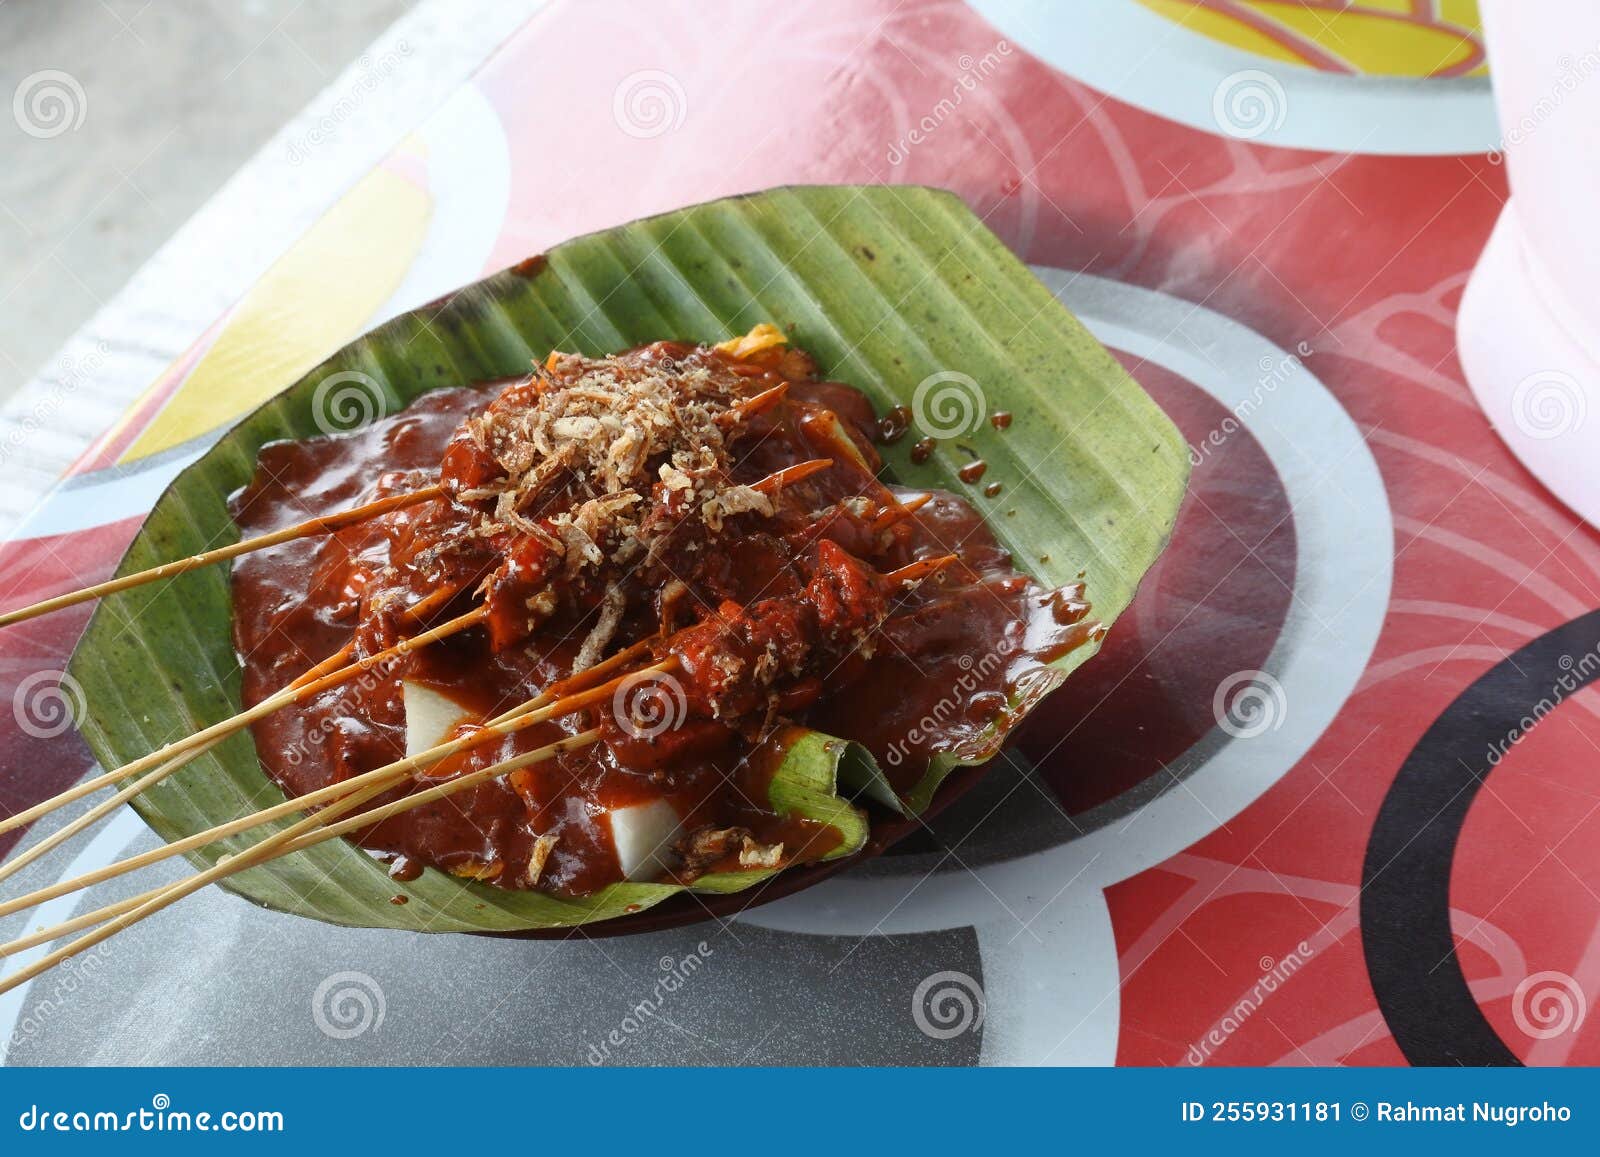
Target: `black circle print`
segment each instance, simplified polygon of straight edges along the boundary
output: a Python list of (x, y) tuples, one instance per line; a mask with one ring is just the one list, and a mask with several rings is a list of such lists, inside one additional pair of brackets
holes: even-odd
[(1413, 1065), (1519, 1065), (1519, 1061), (1486, 1020), (1470, 992), (1456, 956), (1449, 915), (1449, 891), (1453, 860), (1463, 823), (1477, 791), (1514, 740), (1525, 734), (1555, 705), (1600, 675), (1600, 613), (1598, 609), (1545, 634), (1501, 661), (1460, 694), (1424, 734), (1401, 767), (1385, 799), (1371, 833), (1362, 872), (1361, 927), (1367, 970), (1381, 1011), (1399, 1048)]

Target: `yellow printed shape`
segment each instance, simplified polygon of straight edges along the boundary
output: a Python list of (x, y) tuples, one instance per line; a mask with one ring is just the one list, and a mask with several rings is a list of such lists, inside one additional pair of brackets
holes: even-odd
[(1193, 32), (1264, 59), (1302, 66), (1307, 63), (1301, 55), (1262, 32), (1239, 22), (1232, 16), (1206, 7), (1191, 0), (1139, 0), (1144, 6)]
[(432, 200), (425, 190), (382, 167), (366, 175), (280, 258), (235, 308), (218, 337), (174, 395), (121, 458), (124, 463), (165, 450), (232, 421), (280, 391), (365, 329), (373, 314), (398, 288), (421, 248), (432, 212)]
[[(1200, 0), (1138, 0), (1145, 7), (1197, 33), (1262, 58), (1307, 67), (1319, 67), (1296, 44), (1306, 42), (1362, 75), (1426, 77), (1462, 64), (1474, 55), (1481, 41), (1481, 26), (1475, 0), (1438, 0), (1433, 15), (1414, 13), (1407, 0), (1358, 0), (1338, 10), (1284, 0), (1234, 0), (1233, 6), (1255, 17), (1254, 24)], [(1484, 75), (1487, 69), (1481, 62), (1464, 75)]]

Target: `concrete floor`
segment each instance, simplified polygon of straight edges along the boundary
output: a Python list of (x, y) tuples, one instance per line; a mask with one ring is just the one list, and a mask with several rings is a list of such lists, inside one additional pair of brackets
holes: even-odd
[(291, 0), (0, 0), (0, 95), (10, 106), (0, 113), (0, 402), (32, 375), (234, 171), (412, 4), (406, 0), (341, 0), (336, 4)]

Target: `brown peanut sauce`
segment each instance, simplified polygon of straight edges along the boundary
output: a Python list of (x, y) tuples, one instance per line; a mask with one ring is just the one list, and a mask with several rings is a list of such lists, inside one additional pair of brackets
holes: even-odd
[[(722, 598), (741, 604), (799, 595), (797, 540), (827, 537), (881, 574), (919, 560), (958, 552), (961, 561), (895, 597), (867, 646), (780, 695), (782, 709), (759, 731), (692, 717), (657, 736), (635, 738), (609, 725), (604, 741), (401, 814), (355, 835), (356, 844), (395, 860), (397, 881), (428, 864), (504, 887), (527, 887), (524, 872), (541, 834), (558, 837), (535, 886), (562, 895), (586, 895), (622, 877), (603, 815), (610, 809), (665, 799), (684, 817), (684, 831), (706, 825), (747, 828), (761, 844), (783, 844), (783, 864), (815, 861), (839, 845), (840, 834), (828, 824), (771, 812), (766, 789), (777, 762), (769, 741), (791, 723), (858, 741), (874, 752), (898, 791), (915, 785), (934, 752), (969, 749), (1005, 713), (1008, 693), (1038, 668), (1095, 636), (1081, 588), (1050, 593), (1016, 570), (977, 512), (959, 497), (941, 492), (886, 532), (875, 533), (859, 519), (813, 517), (863, 495), (879, 510), (928, 492), (885, 487), (873, 477), (881, 465), (873, 444), (883, 429), (866, 396), (844, 384), (796, 380), (779, 415), (759, 419), (734, 473), (745, 484), (782, 467), (824, 455), (839, 465), (795, 486), (776, 517), (739, 514), (716, 545), (693, 560), (692, 593), (671, 627), (690, 627)], [(263, 768), (292, 797), (400, 760), (406, 745), (401, 678), (444, 692), (484, 719), (514, 707), (570, 673), (585, 630), (558, 615), (520, 644), (495, 649), (486, 630), (472, 628), (253, 725)], [(240, 557), (233, 570), (234, 633), (246, 706), (265, 698), (353, 640), (359, 609), (396, 543), (448, 532), (468, 517), (462, 508), (441, 498), (324, 537), (296, 540)], [(429, 392), (404, 410), (352, 433), (264, 446), (252, 482), (232, 499), (241, 534), (256, 535), (438, 480), (441, 458), (462, 420), (483, 410), (509, 381)], [(604, 703), (445, 760), (370, 806), (598, 725), (608, 726)], [(656, 606), (631, 607), (611, 650), (658, 633), (663, 625)], [(429, 622), (472, 609), (470, 584)], [(641, 351), (681, 356), (692, 347), (658, 343)], [(735, 856), (709, 869), (738, 869)]]

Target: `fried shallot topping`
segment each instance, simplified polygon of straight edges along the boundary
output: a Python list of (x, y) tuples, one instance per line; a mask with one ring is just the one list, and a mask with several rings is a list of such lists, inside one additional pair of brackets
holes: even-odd
[[(507, 387), (482, 413), (463, 422), (444, 457), (442, 482), (455, 501), (474, 511), (470, 537), (500, 559), (483, 582), (497, 646), (516, 642), (563, 606), (596, 610), (593, 627), (581, 650), (577, 670), (592, 664), (602, 654), (637, 595), (673, 581), (674, 553), (694, 552), (725, 533), (739, 515), (773, 516), (773, 498), (756, 487), (734, 480), (735, 444), (750, 425), (740, 403), (782, 394), (783, 380), (731, 350), (661, 345), (599, 358), (556, 352), (530, 378)], [(769, 326), (753, 355), (783, 346), (783, 336)]]
[(528, 513), (564, 486), (587, 500), (565, 520), (592, 540), (595, 521), (622, 516), (659, 477), (680, 487), (728, 465), (728, 446), (720, 416), (742, 395), (744, 380), (703, 357), (607, 357), (595, 359), (557, 352), (525, 383), (508, 390), (479, 416), (464, 423), (464, 433), (497, 467), (501, 475), (460, 489), (457, 496), (466, 501), (494, 500), (480, 530), (489, 534), (502, 529), (528, 529)]
[(782, 866), (784, 847), (782, 843), (764, 844), (756, 840), (749, 829), (739, 826), (720, 828), (708, 824), (689, 833), (674, 846), (680, 865), (677, 875), (684, 880), (692, 880), (714, 869), (716, 865), (736, 855), (738, 867), (746, 869), (775, 868)]

